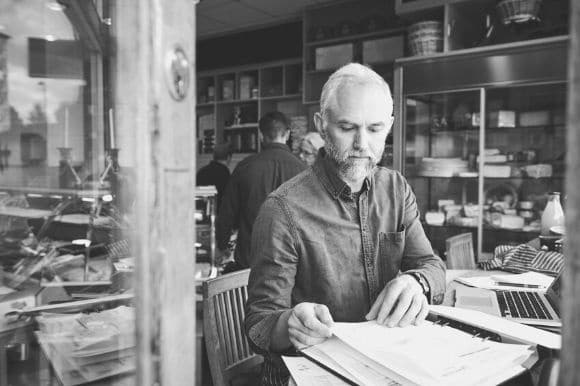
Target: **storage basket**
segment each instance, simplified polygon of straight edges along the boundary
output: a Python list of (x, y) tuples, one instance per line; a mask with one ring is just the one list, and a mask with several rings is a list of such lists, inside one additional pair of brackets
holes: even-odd
[(442, 23), (438, 21), (425, 21), (412, 24), (408, 29), (408, 41), (410, 53), (414, 56), (419, 55), (426, 55), (442, 51), (443, 43)]
[(538, 15), (541, 3), (541, 0), (502, 0), (497, 5), (498, 14), (503, 23), (504, 24), (508, 24), (513, 22), (520, 23), (538, 19)]

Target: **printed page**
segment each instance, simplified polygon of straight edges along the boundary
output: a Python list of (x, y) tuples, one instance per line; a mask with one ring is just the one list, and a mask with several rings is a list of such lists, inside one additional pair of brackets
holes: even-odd
[(480, 339), (455, 329), (425, 322), (418, 326), (388, 328), (373, 321), (362, 323), (336, 323), (333, 331), (336, 336), (349, 345), (387, 368), (416, 383), (433, 385), (474, 384), (486, 378), (489, 373), (512, 367), (532, 354), (529, 346), (503, 344)]
[(297, 357), (283, 356), (282, 358), (294, 381), (297, 386), (319, 385), (324, 386), (344, 386), (349, 384), (333, 374), (325, 370), (308, 359), (304, 357)]
[(331, 368), (339, 367), (344, 372), (343, 376), (354, 381), (355, 383), (370, 386), (396, 386), (401, 385), (410, 386), (414, 386), (415, 384), (362, 354), (335, 336), (320, 344), (310, 347), (302, 352), (326, 365), (332, 364)]

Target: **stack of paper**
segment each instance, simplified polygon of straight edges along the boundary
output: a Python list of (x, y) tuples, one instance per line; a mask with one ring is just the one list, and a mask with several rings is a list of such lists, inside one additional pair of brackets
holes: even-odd
[(126, 306), (121, 306), (115, 309), (89, 314), (45, 314), (36, 318), (41, 330), (36, 333), (39, 342), (59, 379), (63, 385), (75, 385), (93, 381), (135, 370), (135, 330), (134, 309)]
[(322, 343), (303, 350), (304, 355), (330, 368), (338, 374), (356, 384), (373, 385), (479, 385), (496, 384), (524, 371), (524, 365), (528, 366), (537, 359), (536, 349), (529, 345), (500, 343), (475, 337), (460, 330), (426, 321), (420, 326), (387, 328), (373, 321), (362, 323), (336, 323), (333, 337)]

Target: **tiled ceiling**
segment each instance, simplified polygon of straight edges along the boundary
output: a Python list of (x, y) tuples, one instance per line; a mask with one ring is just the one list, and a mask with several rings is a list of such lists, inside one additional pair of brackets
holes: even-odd
[(305, 7), (341, 1), (339, 0), (201, 0), (198, 4), (196, 9), (197, 21), (197, 38), (202, 39), (230, 33), (239, 30), (247, 30), (272, 25), (291, 20), (295, 20), (300, 18)]

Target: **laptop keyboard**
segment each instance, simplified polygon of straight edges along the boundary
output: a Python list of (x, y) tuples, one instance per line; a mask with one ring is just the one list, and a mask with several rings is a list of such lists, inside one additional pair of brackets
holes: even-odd
[(510, 316), (515, 318), (541, 319), (546, 320), (554, 320), (550, 313), (542, 301), (538, 293), (534, 292), (518, 291), (496, 291), (500, 310), (503, 316)]

